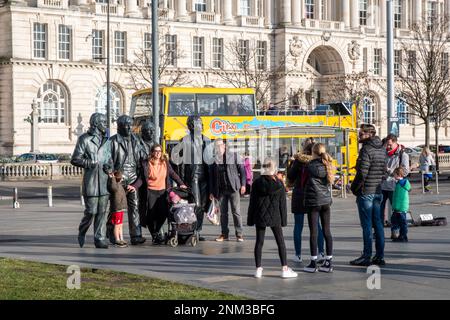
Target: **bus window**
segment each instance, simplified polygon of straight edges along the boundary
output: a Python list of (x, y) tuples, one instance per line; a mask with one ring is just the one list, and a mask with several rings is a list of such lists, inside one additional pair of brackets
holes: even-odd
[(201, 116), (222, 115), (226, 115), (225, 104), (225, 99), (224, 95), (202, 94), (197, 94), (197, 98), (198, 114)]
[(227, 95), (227, 115), (231, 115), (248, 116), (255, 114), (254, 105), (254, 99), (253, 95)]
[(195, 94), (170, 94), (169, 101), (169, 116), (186, 116), (193, 115), (195, 111)]

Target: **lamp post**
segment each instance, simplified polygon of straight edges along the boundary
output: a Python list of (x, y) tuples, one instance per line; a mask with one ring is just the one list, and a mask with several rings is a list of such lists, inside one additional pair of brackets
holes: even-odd
[(394, 54), (393, 31), (393, 26), (392, 22), (393, 18), (393, 5), (392, 0), (386, 0), (386, 28), (387, 32), (386, 36), (387, 44), (387, 121), (387, 134), (391, 133), (393, 123), (396, 122), (398, 126), (398, 119), (394, 118), (393, 109), (394, 111), (394, 77), (393, 73), (394, 67), (394, 63), (393, 58)]
[(159, 76), (158, 72), (159, 68), (159, 52), (158, 29), (158, 0), (152, 0), (152, 49), (152, 95), (153, 117), (155, 130), (154, 132), (155, 138), (156, 143), (160, 143), (160, 136), (159, 113)]
[(106, 105), (107, 127), (107, 137), (110, 137), (111, 121), (111, 115), (110, 82), (110, 0), (107, 0), (107, 34), (106, 38), (107, 44), (107, 56), (106, 85), (106, 89), (107, 93), (106, 98)]

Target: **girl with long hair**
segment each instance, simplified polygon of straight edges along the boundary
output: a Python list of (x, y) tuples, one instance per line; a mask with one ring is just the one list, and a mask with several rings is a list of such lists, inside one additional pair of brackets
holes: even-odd
[(432, 153), (428, 147), (424, 147), (420, 155), (419, 160), (420, 165), (419, 168), (421, 172), (423, 175), (423, 187), (425, 192), (429, 192), (431, 189), (429, 183), (432, 178), (433, 173), (435, 164), (435, 161)]

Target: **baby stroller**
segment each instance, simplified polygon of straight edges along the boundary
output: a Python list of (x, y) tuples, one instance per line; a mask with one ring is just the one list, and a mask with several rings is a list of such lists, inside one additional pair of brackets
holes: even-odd
[(189, 189), (184, 189), (176, 187), (178, 188), (173, 188), (169, 194), (169, 202), (168, 230), (165, 242), (174, 247), (178, 246), (179, 243), (189, 243), (193, 247), (197, 245), (199, 238), (198, 232), (196, 231), (197, 225), (196, 210), (195, 197)]

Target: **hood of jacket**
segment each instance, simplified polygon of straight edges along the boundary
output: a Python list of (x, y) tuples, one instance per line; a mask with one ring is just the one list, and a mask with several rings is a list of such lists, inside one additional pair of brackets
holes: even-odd
[(294, 158), (297, 160), (302, 164), (308, 164), (312, 159), (312, 157), (313, 156), (302, 153), (297, 153)]
[(279, 192), (283, 190), (284, 188), (283, 184), (278, 180), (274, 180), (271, 176), (261, 176), (258, 183), (254, 184), (254, 187), (260, 195), (265, 196)]
[(381, 139), (377, 136), (373, 137), (371, 137), (371, 138), (364, 142), (364, 144), (372, 147), (376, 149), (380, 149), (384, 147), (383, 146)]

